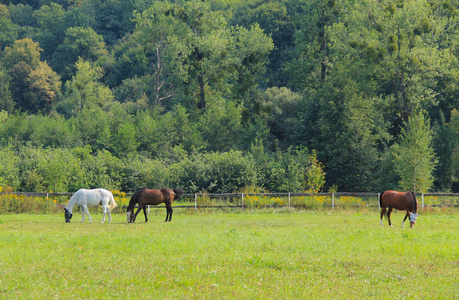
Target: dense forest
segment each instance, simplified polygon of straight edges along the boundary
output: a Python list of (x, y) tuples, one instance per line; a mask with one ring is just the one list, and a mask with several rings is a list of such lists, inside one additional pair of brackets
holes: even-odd
[(417, 192), (436, 191), (459, 191), (459, 24), (459, 0), (244, 0), (168, 0), (2, 0), (0, 6), (0, 190), (73, 192), (79, 188), (103, 187), (114, 190), (132, 191), (140, 187), (182, 187), (186, 192), (289, 191), (380, 191), (386, 189), (409, 189)]

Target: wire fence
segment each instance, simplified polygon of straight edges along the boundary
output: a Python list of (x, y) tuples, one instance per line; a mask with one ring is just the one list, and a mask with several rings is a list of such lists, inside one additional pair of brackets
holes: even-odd
[[(363, 207), (375, 208), (379, 207), (379, 199), (380, 193), (356, 193), (337, 192), (333, 193), (224, 193), (220, 194), (214, 193), (206, 193), (184, 194), (179, 200), (174, 202), (174, 208), (197, 209), (226, 209), (230, 208), (237, 209), (278, 208), (322, 209), (326, 208), (331, 210), (350, 207), (360, 208)], [(418, 205), (420, 208), (429, 207), (459, 207), (459, 193), (423, 193), (417, 196)], [(72, 193), (5, 192), (1, 192), (0, 197), (6, 195), (13, 195), (25, 197), (35, 197), (53, 201), (58, 206), (65, 207)], [(123, 193), (114, 191), (115, 200), (118, 205), (118, 210), (126, 208), (133, 193)], [(162, 206), (149, 206), (149, 208), (161, 208)]]

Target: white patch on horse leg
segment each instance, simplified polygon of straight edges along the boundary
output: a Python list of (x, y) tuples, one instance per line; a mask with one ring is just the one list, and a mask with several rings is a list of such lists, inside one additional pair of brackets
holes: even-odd
[(403, 220), (401, 226), (403, 229), (404, 225), (404, 221)]
[(381, 228), (383, 226), (383, 222), (381, 218), (380, 224)]

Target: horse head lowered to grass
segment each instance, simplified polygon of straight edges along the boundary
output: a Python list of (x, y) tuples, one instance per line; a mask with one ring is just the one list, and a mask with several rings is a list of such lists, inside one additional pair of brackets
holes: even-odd
[(111, 210), (118, 206), (117, 205), (111, 192), (105, 189), (94, 189), (90, 190), (86, 189), (80, 189), (74, 194), (73, 194), (64, 210), (65, 214), (65, 222), (69, 223), (73, 215), (72, 211), (75, 205), (80, 206), (82, 214), (82, 222), (84, 222), (84, 217), (85, 211), (89, 219), (89, 223), (91, 223), (92, 219), (89, 213), (88, 206), (92, 206), (101, 205), (103, 210), (104, 215), (102, 223), (105, 221), (105, 217), (108, 212), (109, 218), (109, 223), (112, 220), (111, 215)]
[[(171, 205), (173, 201), (178, 199), (182, 196), (183, 192), (182, 188), (174, 189), (167, 188), (155, 189), (142, 188), (137, 190), (131, 198), (127, 210), (127, 223), (134, 223), (137, 216), (142, 208), (145, 216), (145, 222), (148, 221), (146, 209), (146, 205), (158, 205), (165, 202), (167, 213), (165, 222), (170, 222), (172, 217), (173, 210)], [(134, 209), (136, 204), (138, 204), (138, 209), (134, 215)]]
[[(402, 222), (402, 228), (406, 219), (409, 217), (410, 221), (410, 227), (414, 227), (417, 217), (417, 208), (418, 204), (414, 193), (410, 191), (406, 192), (401, 192), (389, 190), (382, 193), (379, 200), (380, 202), (381, 211), (380, 215), (381, 219), (381, 227), (382, 225), (382, 219), (384, 215), (386, 215), (390, 226), (392, 226), (390, 218), (391, 213), (394, 208), (398, 210), (405, 210), (406, 214)], [(388, 209), (386, 214), (386, 208)]]

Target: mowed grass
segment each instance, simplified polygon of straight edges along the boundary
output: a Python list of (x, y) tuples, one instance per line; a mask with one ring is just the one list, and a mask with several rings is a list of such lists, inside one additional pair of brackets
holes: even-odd
[(415, 229), (401, 228), (402, 213), (393, 213), (394, 227), (388, 227), (387, 220), (381, 228), (377, 211), (361, 213), (351, 212), (271, 211), (251, 211), (228, 213), (181, 213), (177, 208), (171, 223), (164, 223), (165, 209), (152, 211), (148, 223), (144, 223), (143, 214), (139, 216), (135, 224), (127, 224), (125, 214), (114, 215), (112, 223), (101, 224), (102, 215), (92, 213), (93, 223), (80, 223), (81, 215), (76, 212), (71, 223), (64, 223), (64, 215), (0, 215), (0, 299), (86, 298), (95, 299), (119, 298), (190, 299), (293, 299), (321, 298), (332, 299), (355, 298), (392, 298), (451, 299), (459, 297), (459, 217), (457, 213), (435, 214), (420, 214)]

